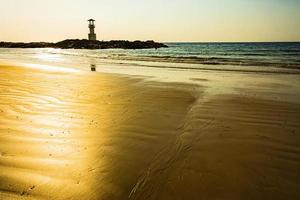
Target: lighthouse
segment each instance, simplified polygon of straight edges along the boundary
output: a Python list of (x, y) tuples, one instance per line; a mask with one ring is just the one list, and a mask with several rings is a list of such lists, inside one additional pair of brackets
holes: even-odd
[(95, 20), (94, 19), (90, 19), (88, 20), (89, 24), (89, 28), (90, 32), (88, 35), (88, 39), (94, 41), (96, 40), (95, 27)]

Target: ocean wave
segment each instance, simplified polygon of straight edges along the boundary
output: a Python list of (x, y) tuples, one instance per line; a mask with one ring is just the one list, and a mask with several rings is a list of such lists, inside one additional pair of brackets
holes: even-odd
[[(222, 65), (245, 66), (258, 66), (273, 67), (277, 67), (295, 69), (300, 69), (300, 60), (298, 59), (283, 58), (277, 59), (270, 59), (269, 56), (267, 55), (260, 55), (260, 56), (265, 57), (269, 57), (265, 59), (259, 58), (261, 59), (251, 58), (247, 56), (259, 56), (258, 54), (244, 54), (240, 57), (206, 57), (192, 56), (188, 56), (156, 55), (132, 55), (124, 53), (113, 53), (107, 54), (103, 53), (77, 52), (76, 53), (72, 52), (50, 52), (53, 54), (60, 54), (66, 56), (74, 56), (79, 57), (92, 58), (106, 60), (118, 60), (133, 61), (154, 62), (177, 63), (195, 64), (212, 65)], [(242, 57), (244, 56), (248, 58)]]
[(267, 71), (272, 68), (287, 69), (291, 69), (300, 70), (300, 43), (170, 43), (168, 48), (161, 49), (131, 50), (114, 49), (96, 50), (55, 49), (0, 49), (0, 58), (13, 58), (28, 60), (36, 62), (42, 61), (51, 62), (64, 62), (85, 64), (91, 62), (106, 64), (139, 64), (145, 66), (169, 66), (174, 65), (179, 66), (184, 69), (191, 69), (190, 65), (197, 66), (192, 68), (203, 68), (204, 64), (208, 68), (213, 68), (213, 66), (218, 66), (218, 68), (240, 68), (244, 70), (251, 68), (258, 68), (262, 71)]

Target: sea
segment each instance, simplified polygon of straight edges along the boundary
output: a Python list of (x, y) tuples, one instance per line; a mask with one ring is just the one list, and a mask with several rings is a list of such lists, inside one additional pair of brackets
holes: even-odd
[(21, 63), (42, 64), (50, 66), (61, 66), (74, 69), (83, 70), (91, 70), (92, 67), (97, 68), (97, 71), (113, 71), (118, 72), (118, 70), (126, 73), (126, 71), (139, 70), (139, 71), (148, 70), (152, 68), (168, 70), (199, 71), (229, 71), (263, 73), (291, 73), (300, 74), (300, 42), (288, 42), (280, 43), (275, 43), (165, 43), (169, 46), (168, 48), (135, 50), (113, 49), (87, 50), (81, 49), (53, 49), (49, 48), (41, 49), (0, 49), (0, 60), (7, 61), (11, 61)]

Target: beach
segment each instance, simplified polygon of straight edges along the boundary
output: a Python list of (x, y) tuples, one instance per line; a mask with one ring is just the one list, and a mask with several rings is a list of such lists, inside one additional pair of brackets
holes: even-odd
[(300, 199), (300, 126), (299, 75), (257, 74), (258, 73), (198, 72), (198, 78), (192, 78), (191, 82), (154, 81), (145, 77), (83, 71), (57, 70), (8, 64), (2, 64), (0, 76), (0, 147), (0, 199), (101, 199), (106, 200), (139, 199)]

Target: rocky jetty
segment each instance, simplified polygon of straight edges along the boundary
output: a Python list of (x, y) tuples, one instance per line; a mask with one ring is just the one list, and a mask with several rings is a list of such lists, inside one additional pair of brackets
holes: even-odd
[(53, 43), (37, 42), (28, 43), (24, 43), (18, 42), (19, 43), (7, 42), (0, 42), (0, 48), (51, 48), (53, 47), (54, 49), (55, 44)]
[(71, 49), (117, 49), (115, 48), (122, 49), (148, 49), (155, 48), (155, 49), (159, 48), (168, 47), (167, 45), (160, 43), (155, 42), (151, 40), (149, 41), (132, 41), (134, 42), (121, 40), (119, 41), (93, 41), (82, 39), (84, 40), (74, 39), (70, 39), (62, 41), (55, 43), (40, 42), (26, 43), (20, 43), (4, 42), (0, 42), (0, 48), (50, 48)]

